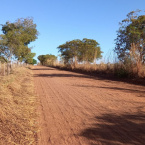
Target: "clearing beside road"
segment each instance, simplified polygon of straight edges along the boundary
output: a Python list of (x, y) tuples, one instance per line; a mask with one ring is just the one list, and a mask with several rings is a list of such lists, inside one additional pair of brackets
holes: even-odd
[(97, 77), (92, 77), (85, 75), (66, 71), (58, 70), (53, 68), (41, 66), (37, 66), (33, 68), (35, 89), (40, 99), (40, 105), (39, 109), (40, 115), (39, 123), (40, 127), (39, 140), (39, 145), (99, 145), (103, 144), (118, 145), (124, 144), (133, 145), (143, 145), (145, 142), (145, 87), (140, 85), (127, 84), (122, 82), (104, 79)]

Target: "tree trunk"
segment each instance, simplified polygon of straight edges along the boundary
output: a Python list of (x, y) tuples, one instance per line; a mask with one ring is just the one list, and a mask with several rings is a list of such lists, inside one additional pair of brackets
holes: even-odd
[(94, 64), (96, 64), (97, 51), (98, 50), (95, 50), (94, 57)]
[(0, 75), (1, 73), (1, 60), (0, 62)]
[(5, 77), (5, 62), (3, 65), (3, 68), (4, 66), (3, 71), (4, 71), (3, 74)]
[(11, 74), (10, 73), (10, 62), (8, 62), (7, 65), (7, 75)]
[(74, 59), (74, 67), (76, 68), (78, 63), (77, 62), (77, 56), (75, 56)]

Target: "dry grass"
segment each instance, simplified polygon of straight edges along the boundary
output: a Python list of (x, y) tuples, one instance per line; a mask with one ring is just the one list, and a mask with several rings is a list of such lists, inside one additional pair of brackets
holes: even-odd
[[(4, 64), (0, 64), (0, 76), (3, 76), (4, 74)], [(6, 69), (5, 74), (7, 72), (6, 67), (5, 65), (5, 71)]]
[(145, 78), (145, 66), (142, 66), (141, 69), (140, 73), (137, 73), (137, 69), (136, 65), (131, 65), (127, 64), (125, 65), (121, 63), (117, 63), (113, 64), (109, 63), (106, 64), (102, 62), (103, 63), (98, 64), (94, 65), (96, 64), (78, 64), (77, 67), (74, 67), (74, 65), (60, 65), (62, 64), (54, 66), (55, 67), (62, 69), (72, 70), (77, 71), (91, 73), (96, 74), (94, 73), (98, 74), (96, 73), (107, 74), (114, 75), (120, 78), (121, 77), (129, 77), (133, 78), (134, 77)]
[(0, 145), (35, 145), (37, 141), (37, 127), (36, 120), (37, 116), (36, 111), (37, 98), (34, 94), (33, 83), (32, 77), (31, 70), (28, 69), (23, 67), (20, 67), (15, 70), (11, 75), (3, 77), (0, 78)]

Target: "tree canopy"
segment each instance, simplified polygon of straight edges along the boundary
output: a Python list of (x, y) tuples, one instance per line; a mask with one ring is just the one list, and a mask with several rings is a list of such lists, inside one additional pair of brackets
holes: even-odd
[(33, 59), (33, 62), (30, 64), (34, 64), (32, 65), (37, 64), (37, 60)]
[(36, 40), (38, 35), (38, 32), (36, 28), (36, 24), (33, 23), (33, 19), (29, 18), (23, 19), (25, 18), (20, 18), (22, 19), (17, 19), (14, 23), (8, 22), (5, 23), (7, 24), (2, 25), (2, 30), (3, 34), (1, 35), (0, 36), (0, 49), (1, 55), (2, 55), (8, 59), (9, 61), (14, 57), (21, 61), (30, 53), (31, 55), (31, 50), (28, 46), (29, 43)]
[(133, 60), (131, 61), (137, 63), (139, 62), (144, 63), (145, 61), (145, 15), (139, 15), (140, 10), (136, 11), (133, 11), (128, 14), (126, 19), (122, 20), (123, 21), (119, 24), (121, 25), (117, 33), (117, 37), (115, 40), (116, 44), (115, 51), (117, 53), (119, 60), (125, 62), (127, 58), (128, 59)]
[(45, 54), (47, 55), (40, 55), (39, 54), (38, 59), (42, 65), (52, 65), (57, 59), (58, 58), (54, 55), (50, 54)]
[(33, 57), (37, 54), (35, 53), (28, 53), (25, 57), (24, 61), (26, 62), (24, 63), (33, 64)]
[(102, 57), (101, 54), (102, 52), (98, 42), (95, 41), (97, 40), (89, 39), (84, 38), (83, 40), (76, 39), (71, 41), (68, 41), (64, 44), (58, 46), (59, 52), (61, 53), (61, 57), (63, 58), (65, 63), (74, 63), (75, 65), (79, 62), (91, 62), (91, 63), (96, 61), (96, 59), (98, 59)]

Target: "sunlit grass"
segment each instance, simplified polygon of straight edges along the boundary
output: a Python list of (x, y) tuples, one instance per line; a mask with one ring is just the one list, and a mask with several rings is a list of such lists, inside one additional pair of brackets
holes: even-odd
[(36, 103), (37, 105), (36, 97), (34, 94), (33, 84), (31, 70), (21, 67), (20, 68), (16, 68), (14, 72), (8, 76), (3, 77), (3, 75), (0, 79), (0, 145), (13, 145), (17, 144), (21, 145), (26, 144), (28, 145), (31, 144), (35, 145), (37, 140), (37, 127), (36, 116), (37, 118), (36, 109)]
[(107, 64), (102, 62), (99, 64), (79, 64), (76, 66), (68, 64), (69, 65), (59, 64), (55, 65), (55, 67), (62, 68), (62, 69), (77, 70), (83, 72), (98, 73), (105, 74), (114, 75), (118, 77), (135, 77), (144, 78), (145, 76), (145, 65), (142, 65), (141, 68), (140, 73), (138, 73), (136, 65), (132, 65), (120, 63), (107, 63)]

